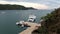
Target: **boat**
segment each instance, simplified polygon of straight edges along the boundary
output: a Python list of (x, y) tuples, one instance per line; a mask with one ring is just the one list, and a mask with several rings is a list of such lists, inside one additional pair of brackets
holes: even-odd
[(23, 21), (20, 21), (15, 24), (22, 27), (30, 27), (28, 24)]
[(28, 21), (30, 22), (34, 22), (36, 18), (36, 16), (34, 15), (29, 15)]
[(20, 21), (15, 24), (18, 25), (22, 27), (24, 27), (23, 22), (24, 24), (24, 21)]

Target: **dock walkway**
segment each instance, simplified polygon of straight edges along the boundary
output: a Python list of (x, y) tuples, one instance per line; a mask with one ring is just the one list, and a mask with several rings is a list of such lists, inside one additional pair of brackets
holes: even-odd
[(29, 25), (31, 27), (29, 27), (25, 30), (18, 34), (31, 34), (32, 32), (33, 31), (37, 29), (38, 29), (39, 26), (41, 26), (41, 24), (34, 23), (28, 22), (24, 22), (24, 23)]

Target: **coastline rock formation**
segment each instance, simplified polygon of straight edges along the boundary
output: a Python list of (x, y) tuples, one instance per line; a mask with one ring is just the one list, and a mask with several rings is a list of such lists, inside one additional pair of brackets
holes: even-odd
[(39, 34), (60, 34), (60, 8), (56, 9), (52, 12), (49, 14), (48, 13), (46, 17), (45, 15), (42, 19), (44, 19), (43, 23), (42, 21), (41, 23), (41, 27), (38, 29), (32, 32), (32, 34), (36, 33)]

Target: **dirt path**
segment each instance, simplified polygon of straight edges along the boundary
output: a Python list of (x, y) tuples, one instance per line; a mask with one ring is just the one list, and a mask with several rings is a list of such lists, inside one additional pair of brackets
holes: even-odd
[(30, 26), (32, 27), (29, 27), (25, 30), (18, 34), (31, 34), (32, 32), (33, 31), (37, 29), (38, 29), (39, 26), (41, 26), (41, 24), (34, 23), (28, 22), (24, 22), (26, 23)]

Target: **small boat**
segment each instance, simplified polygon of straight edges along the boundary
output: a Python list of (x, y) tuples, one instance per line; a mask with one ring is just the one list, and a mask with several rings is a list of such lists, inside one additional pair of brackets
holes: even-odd
[(23, 21), (19, 21), (21, 22), (17, 22), (16, 25), (23, 27), (30, 27), (28, 24)]
[(23, 26), (24, 21), (20, 21), (15, 24), (17, 25), (21, 25), (19, 26), (24, 27), (24, 24)]
[(28, 21), (30, 22), (34, 22), (36, 18), (36, 16), (34, 15), (29, 15)]

